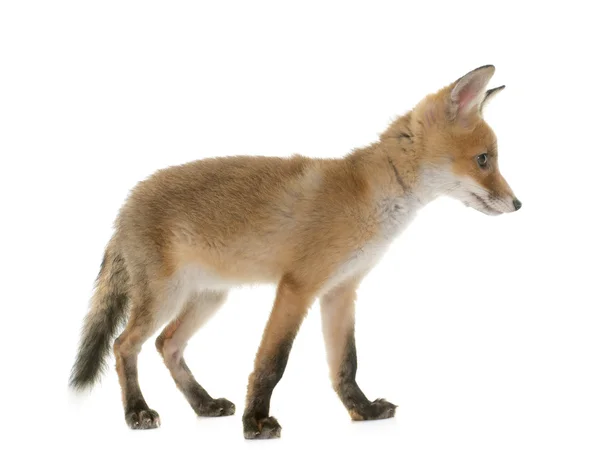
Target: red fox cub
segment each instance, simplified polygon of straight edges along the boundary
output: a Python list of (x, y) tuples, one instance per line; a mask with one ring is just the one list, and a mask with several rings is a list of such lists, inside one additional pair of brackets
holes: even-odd
[(282, 158), (241, 156), (205, 159), (161, 170), (134, 188), (117, 217), (114, 234), (107, 246), (69, 383), (76, 389), (91, 386), (101, 373), (116, 329), (129, 313), (126, 327), (113, 344), (126, 422), (133, 429), (157, 428), (160, 416), (146, 404), (138, 383), (137, 358), (143, 343), (166, 323), (155, 344), (175, 382), (198, 416), (224, 416), (235, 414), (235, 405), (224, 398), (213, 398), (195, 379), (182, 356), (189, 339), (224, 303), (230, 288), (246, 283), (277, 283), (277, 295), (250, 375), (242, 428), (246, 439), (280, 437), (281, 426), (270, 414), (271, 394), (283, 374), (293, 342), (309, 307), (319, 298), (327, 355), (333, 386), (353, 420), (372, 420), (394, 417), (396, 405), (382, 399), (370, 401), (356, 384), (357, 358), (354, 337), (354, 305), (356, 288), (394, 239), (411, 221), (419, 209), (441, 195), (448, 195), (490, 216), (516, 211), (522, 206), (499, 171), (496, 137), (482, 117), (482, 109), (503, 87), (485, 90), (495, 68), (489, 64), (472, 71), (436, 93), (425, 97), (413, 110), (395, 120), (376, 142), (338, 159)]

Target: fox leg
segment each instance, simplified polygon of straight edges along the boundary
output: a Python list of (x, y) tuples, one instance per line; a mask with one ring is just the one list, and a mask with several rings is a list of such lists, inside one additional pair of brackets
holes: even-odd
[(389, 418), (395, 415), (396, 405), (381, 399), (370, 402), (356, 383), (357, 361), (354, 332), (354, 322), (356, 289), (358, 282), (354, 281), (336, 288), (320, 298), (323, 331), (333, 387), (353, 420), (369, 420)]
[(223, 398), (213, 399), (201, 385), (194, 378), (183, 357), (183, 353), (188, 341), (192, 336), (223, 304), (227, 295), (227, 291), (204, 291), (192, 297), (177, 318), (168, 324), (156, 341), (156, 348), (161, 355), (177, 386), (184, 395), (198, 416), (227, 416), (235, 413), (235, 404)]
[(154, 302), (150, 296), (144, 297), (135, 297), (132, 301), (130, 317), (125, 329), (115, 342), (114, 351), (116, 362), (116, 367), (122, 392), (122, 397), (125, 413), (125, 420), (131, 429), (151, 429), (160, 426), (160, 419), (157, 412), (149, 408), (141, 392), (138, 380), (137, 360), (142, 345), (157, 329), (153, 317)]
[(279, 284), (276, 298), (255, 359), (254, 370), (249, 378), (246, 406), (243, 418), (243, 430), (245, 439), (266, 439), (280, 437), (281, 427), (275, 418), (269, 416), (270, 401), (273, 390), (283, 375), (294, 339), (306, 313), (313, 300), (313, 291), (307, 289), (299, 284), (290, 276), (284, 276)]

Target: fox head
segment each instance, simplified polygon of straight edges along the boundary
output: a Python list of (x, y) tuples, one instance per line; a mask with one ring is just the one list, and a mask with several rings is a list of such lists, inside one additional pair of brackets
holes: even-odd
[(436, 93), (425, 98), (413, 111), (413, 118), (419, 125), (424, 167), (429, 178), (427, 184), (432, 186), (433, 193), (447, 195), (461, 201), (466, 205), (489, 215), (497, 215), (518, 210), (521, 204), (500, 172), (499, 168), (496, 136), (490, 127), (483, 119), (482, 112), (492, 97), (502, 90), (504, 86), (487, 90), (487, 85), (495, 70), (494, 66), (488, 65), (472, 71)]

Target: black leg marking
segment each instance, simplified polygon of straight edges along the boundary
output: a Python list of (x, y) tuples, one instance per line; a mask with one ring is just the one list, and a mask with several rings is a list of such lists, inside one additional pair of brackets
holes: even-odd
[(353, 420), (370, 420), (390, 418), (395, 415), (396, 405), (393, 404), (383, 399), (378, 399), (373, 402), (369, 401), (356, 382), (357, 362), (357, 357), (354, 336), (352, 333), (348, 340), (344, 357), (340, 369), (338, 383), (336, 389), (339, 396), (350, 415)]
[(276, 354), (270, 358), (266, 358), (262, 365), (253, 372), (250, 377), (247, 405), (243, 417), (244, 438), (249, 439), (267, 439), (280, 437), (281, 427), (274, 417), (269, 417), (270, 401), (274, 388), (282, 377), (289, 357), (293, 341), (289, 339), (280, 344), (276, 349)]
[(121, 361), (126, 380), (126, 390), (124, 402), (125, 404), (125, 420), (128, 426), (132, 429), (153, 429), (160, 426), (160, 418), (157, 412), (149, 408), (143, 396), (139, 387), (137, 371), (137, 356), (130, 355), (123, 358)]
[(176, 380), (176, 384), (182, 392), (197, 415), (204, 417), (211, 417), (230, 416), (235, 413), (235, 404), (224, 398), (213, 399), (208, 393), (195, 379), (183, 358), (180, 361), (180, 366), (189, 376), (185, 382), (181, 383)]
[(196, 381), (185, 360), (183, 354), (188, 341), (210, 316), (214, 314), (226, 299), (227, 292), (206, 291), (197, 294), (191, 298), (176, 319), (170, 322), (158, 337), (155, 343), (157, 350), (161, 355), (177, 387), (184, 395), (192, 408), (198, 416), (216, 417), (233, 415), (236, 411), (233, 403), (223, 398), (213, 399), (203, 387)]

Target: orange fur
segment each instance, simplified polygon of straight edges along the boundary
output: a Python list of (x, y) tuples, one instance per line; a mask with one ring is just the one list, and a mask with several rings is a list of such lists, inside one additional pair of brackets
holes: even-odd
[[(268, 417), (268, 399), (283, 370), (295, 335), (308, 308), (316, 298), (321, 297), (333, 383), (354, 419), (373, 419), (393, 416), (394, 406), (383, 400), (369, 402), (355, 384), (355, 350), (353, 341), (354, 293), (357, 283), (374, 266), (392, 240), (408, 225), (420, 208), (440, 195), (450, 195), (487, 214), (510, 212), (521, 207), (498, 169), (496, 136), (480, 115), (485, 101), (502, 88), (486, 93), (486, 86), (494, 71), (491, 65), (473, 71), (420, 102), (413, 110), (393, 122), (376, 143), (353, 151), (343, 159), (275, 158), (242, 156), (206, 159), (162, 170), (135, 187), (117, 218), (115, 234), (107, 251), (107, 260), (114, 262), (103, 267), (88, 324), (93, 328), (117, 296), (128, 298), (131, 306), (129, 324), (114, 345), (127, 419), (131, 427), (154, 427), (159, 422), (155, 411), (148, 409), (137, 384), (136, 358), (142, 343), (166, 322), (171, 321), (156, 343), (174, 378), (198, 414), (216, 415), (233, 413), (233, 405), (223, 399), (213, 400), (191, 375), (181, 356), (186, 342), (208, 315), (218, 308), (230, 287), (248, 282), (278, 283), (277, 297), (250, 378), (244, 425), (246, 437), (278, 437), (280, 428), (275, 419)], [(74, 369), (73, 383), (79, 386), (94, 378), (96, 364), (81, 354)], [(117, 270), (122, 282), (117, 288), (109, 282)]]

